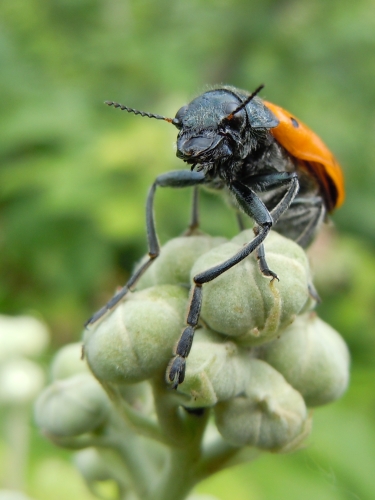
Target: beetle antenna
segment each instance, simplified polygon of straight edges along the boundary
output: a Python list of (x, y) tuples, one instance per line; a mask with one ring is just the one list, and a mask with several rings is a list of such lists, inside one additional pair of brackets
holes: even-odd
[(162, 120), (166, 121), (170, 123), (174, 123), (174, 119), (165, 117), (160, 115), (146, 112), (134, 109), (113, 101), (105, 101), (104, 103), (115, 108), (119, 108), (120, 110), (130, 112), (128, 113), (133, 113), (136, 115), (140, 115), (143, 117), (156, 118), (154, 119)]
[(262, 84), (250, 95), (233, 111), (227, 116), (223, 119), (226, 120), (231, 120), (235, 114), (244, 109), (251, 100), (264, 88), (264, 84)]

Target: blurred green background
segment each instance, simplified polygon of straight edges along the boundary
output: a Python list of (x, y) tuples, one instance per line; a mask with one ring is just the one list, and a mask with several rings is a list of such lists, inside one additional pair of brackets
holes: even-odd
[[(80, 338), (83, 321), (109, 298), (117, 285), (126, 281), (134, 261), (146, 251), (144, 208), (147, 189), (157, 174), (184, 166), (174, 155), (175, 128), (163, 122), (128, 115), (102, 105), (106, 99), (172, 117), (180, 107), (212, 84), (225, 83), (252, 90), (261, 83), (267, 84), (261, 96), (293, 112), (320, 135), (337, 156), (345, 171), (347, 200), (333, 218), (337, 230), (322, 237), (312, 251), (317, 287), (323, 299), (318, 313), (344, 336), (352, 352), (352, 383), (341, 401), (315, 412), (313, 433), (306, 450), (290, 456), (265, 456), (256, 463), (225, 472), (199, 486), (197, 491), (214, 494), (221, 500), (322, 499), (375, 499), (375, 251), (375, 148), (375, 2), (371, 0), (340, 0), (305, 2), (294, 0), (191, 0), (2, 0), (0, 4), (0, 253), (0, 312), (13, 315), (30, 312), (44, 319), (52, 331), (52, 350)], [(37, 500), (76, 498), (92, 499), (69, 462), (69, 453), (56, 450), (33, 431), (26, 491)], [(157, 193), (156, 215), (161, 242), (184, 231), (189, 215), (190, 190), (174, 192), (167, 189)], [(235, 218), (218, 197), (202, 195), (202, 228), (212, 234), (235, 235)]]

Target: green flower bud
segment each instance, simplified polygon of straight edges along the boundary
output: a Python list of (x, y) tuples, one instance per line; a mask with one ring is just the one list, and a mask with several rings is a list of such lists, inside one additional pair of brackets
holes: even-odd
[[(270, 340), (279, 335), (281, 330), (293, 321), (296, 315), (311, 307), (313, 302), (309, 295), (308, 288), (310, 273), (307, 258), (302, 248), (292, 241), (272, 232), (265, 241), (265, 249), (268, 266), (279, 276), (280, 281), (275, 280), (270, 283), (270, 279), (261, 274), (255, 255), (251, 255), (211, 282), (204, 285), (201, 317), (210, 328), (220, 333), (234, 337), (249, 345), (256, 345)], [(245, 242), (249, 242), (254, 236), (252, 230), (246, 230), (231, 241), (215, 248), (198, 258), (191, 271), (191, 277), (228, 259), (241, 249)]]
[(74, 457), (74, 463), (79, 470), (82, 475), (88, 483), (96, 481), (104, 481), (112, 478), (108, 470), (108, 466), (102, 458), (99, 453), (95, 448), (88, 448), (83, 450), (76, 453)]
[(233, 397), (244, 391), (249, 383), (251, 370), (249, 363), (249, 354), (248, 349), (239, 347), (230, 339), (225, 339), (220, 335), (206, 329), (201, 328), (196, 331), (194, 342), (188, 359), (186, 375), (184, 383), (178, 387), (178, 392), (185, 394), (191, 399), (183, 405), (190, 408), (214, 406), (219, 401), (223, 401)]
[(132, 294), (94, 328), (85, 332), (84, 342), (86, 358), (91, 369), (99, 380), (120, 384), (140, 382), (164, 371), (171, 357), (174, 344), (178, 339), (185, 321), (187, 297), (188, 290), (182, 287), (170, 285), (161, 285)]
[(55, 380), (68, 378), (76, 374), (88, 372), (88, 367), (86, 361), (82, 357), (82, 342), (77, 343), (71, 343), (61, 348), (56, 354), (52, 362), (51, 369), (52, 378)]
[(53, 383), (42, 392), (37, 401), (35, 407), (35, 417), (37, 425), (47, 434), (59, 437), (75, 436), (87, 432), (94, 430), (104, 422), (107, 416), (109, 408), (109, 400), (104, 390), (91, 374), (78, 374), (68, 379), (60, 380)]
[(219, 431), (225, 440), (236, 446), (250, 445), (261, 449), (277, 451), (295, 440), (301, 433), (305, 434), (306, 429), (307, 413), (305, 404), (301, 395), (286, 382), (282, 375), (265, 362), (257, 359), (250, 359), (251, 371), (251, 381), (242, 395), (224, 402), (219, 402), (215, 408), (216, 423)]
[(301, 393), (305, 400), (307, 405), (311, 407), (325, 404), (339, 398), (348, 386), (350, 358), (347, 346), (337, 332), (313, 313), (310, 313), (297, 318), (295, 322), (285, 330), (280, 338), (262, 348), (262, 358), (270, 364), (282, 374), (291, 385)]
[[(139, 281), (137, 285), (137, 290), (139, 290), (160, 284), (185, 284), (189, 287), (190, 281), (190, 273), (192, 266), (198, 257), (213, 248), (225, 242), (226, 238), (216, 237), (212, 237), (202, 234), (203, 235), (182, 236), (168, 241), (162, 248), (160, 255)], [(148, 260), (148, 256), (141, 261)]]
[(139, 411), (146, 415), (154, 412), (154, 401), (152, 391), (150, 384), (146, 381), (143, 382), (130, 384), (123, 384), (118, 386), (118, 391), (122, 398)]

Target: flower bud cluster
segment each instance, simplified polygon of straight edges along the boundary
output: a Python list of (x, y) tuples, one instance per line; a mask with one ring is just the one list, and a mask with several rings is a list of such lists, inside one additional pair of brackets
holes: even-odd
[[(308, 261), (304, 252), (296, 243), (272, 232), (264, 243), (268, 266), (278, 275), (280, 281), (272, 281), (261, 274), (256, 258), (252, 255), (203, 287), (203, 301), (201, 313), (202, 327), (197, 330), (191, 352), (187, 360), (186, 378), (177, 391), (185, 408), (214, 408), (218, 429), (224, 438), (237, 446), (252, 445), (264, 449), (281, 450), (300, 436), (305, 436), (309, 418), (307, 408), (332, 401), (342, 394), (347, 384), (349, 358), (346, 346), (337, 333), (310, 311), (316, 303), (309, 293), (311, 278)], [(188, 289), (194, 275), (216, 265), (234, 255), (254, 234), (248, 229), (229, 241), (204, 235), (175, 238), (165, 245), (160, 256), (142, 278), (136, 292), (132, 294), (104, 321), (91, 331), (86, 332), (84, 341), (87, 359), (93, 373), (101, 382), (122, 385), (149, 380), (163, 375), (184, 324), (188, 302)]]
[[(77, 354), (77, 345), (60, 352), (53, 366), (54, 382), (40, 397), (36, 407), (37, 422), (47, 435), (56, 439), (78, 436), (86, 433), (108, 435), (116, 420), (116, 414), (126, 421), (126, 439), (129, 444), (129, 429), (134, 428), (145, 436), (164, 442), (184, 444), (187, 449), (195, 443), (185, 425), (188, 419), (212, 413), (215, 418), (207, 425), (215, 427), (223, 446), (228, 448), (228, 458), (233, 456), (233, 450), (248, 446), (263, 450), (286, 452), (298, 448), (309, 433), (311, 425), (310, 408), (330, 402), (340, 397), (348, 385), (349, 359), (347, 347), (337, 332), (318, 318), (313, 310), (315, 303), (308, 260), (301, 246), (275, 233), (271, 233), (264, 244), (268, 267), (280, 278), (271, 280), (261, 274), (255, 254), (251, 255), (213, 281), (203, 285), (203, 300), (199, 325), (187, 363), (185, 381), (174, 391), (168, 385), (164, 375), (185, 324), (189, 300), (189, 289), (195, 275), (228, 259), (241, 249), (253, 236), (252, 230), (246, 230), (230, 241), (205, 235), (184, 236), (170, 241), (163, 247), (160, 255), (138, 282), (136, 291), (127, 295), (126, 299), (105, 318), (84, 334), (84, 353), (92, 375), (84, 365), (71, 361), (70, 348)], [(224, 467), (225, 459), (217, 461)], [(154, 455), (160, 458), (160, 450)], [(206, 459), (208, 469), (213, 470)]]

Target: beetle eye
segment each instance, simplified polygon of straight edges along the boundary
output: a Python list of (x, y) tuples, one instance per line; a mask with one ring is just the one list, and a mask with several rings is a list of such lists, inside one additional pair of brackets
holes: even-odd
[(239, 128), (244, 122), (245, 117), (244, 112), (245, 111), (241, 109), (241, 110), (234, 114), (233, 113), (239, 106), (241, 104), (234, 102), (229, 102), (224, 105), (224, 106), (223, 110), (225, 114), (225, 116), (223, 120), (227, 123), (230, 123), (231, 126)]
[(228, 102), (223, 105), (223, 111), (226, 117), (227, 116), (231, 114), (231, 113), (237, 109), (240, 104), (240, 103), (235, 102), (231, 101), (233, 102)]
[(182, 126), (182, 121), (183, 117), (185, 114), (188, 107), (189, 106), (185, 105), (178, 110), (173, 121), (172, 122), (177, 128), (181, 128)]

